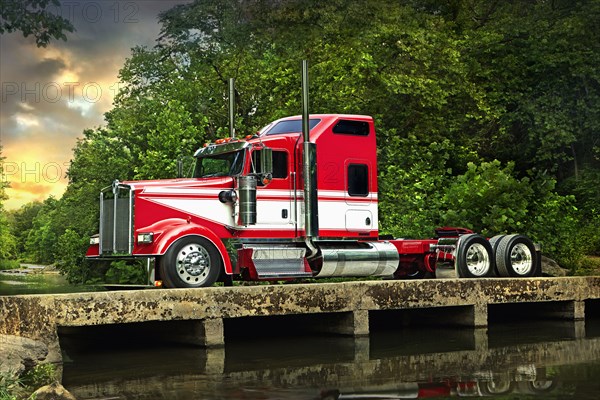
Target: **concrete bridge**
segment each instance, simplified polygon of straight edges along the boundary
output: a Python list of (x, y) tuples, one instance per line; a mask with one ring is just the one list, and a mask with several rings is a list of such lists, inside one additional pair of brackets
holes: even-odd
[[(142, 323), (156, 326), (169, 322), (169, 338), (209, 347), (222, 347), (228, 334), (227, 325), (243, 319), (296, 326), (315, 332), (324, 332), (358, 337), (368, 335), (372, 324), (381, 323), (459, 325), (480, 328), (486, 327), (490, 320), (508, 315), (512, 317), (562, 319), (581, 321), (600, 308), (600, 277), (563, 277), (557, 278), (509, 279), (441, 279), (406, 281), (365, 281), (333, 283), (287, 284), (186, 289), (122, 291), (45, 295), (0, 296), (0, 334), (21, 336), (46, 342), (49, 349), (49, 361), (62, 361), (58, 336), (62, 328)], [(575, 332), (575, 338), (585, 334)]]

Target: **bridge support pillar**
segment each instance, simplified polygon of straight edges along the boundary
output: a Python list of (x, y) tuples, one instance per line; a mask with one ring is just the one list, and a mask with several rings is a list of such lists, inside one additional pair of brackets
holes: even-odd
[(224, 326), (222, 318), (216, 318), (212, 319), (207, 319), (196, 321), (194, 331), (199, 345), (206, 347), (219, 347), (224, 345)]
[(180, 343), (210, 348), (213, 347), (219, 347), (224, 345), (224, 338), (223, 319), (219, 318), (212, 318), (214, 319), (192, 320), (176, 321), (168, 323), (169, 328), (168, 332), (164, 331), (163, 333), (170, 341)]
[(573, 318), (576, 320), (585, 320), (585, 301), (574, 301), (573, 304)]
[(353, 310), (355, 311), (333, 313), (327, 314), (326, 320), (318, 324), (314, 329), (316, 332), (329, 333), (352, 336), (369, 336), (369, 314), (368, 310)]
[(488, 308), (487, 304), (475, 304), (473, 307), (473, 326), (477, 328), (478, 327), (488, 327)]
[(350, 324), (351, 326), (353, 336), (369, 336), (369, 314), (368, 310), (356, 310), (351, 312), (351, 320)]
[(426, 321), (427, 325), (440, 325), (459, 326), (479, 328), (483, 328), (488, 326), (488, 309), (487, 304), (476, 303), (472, 305), (431, 308), (431, 315), (427, 315), (424, 317), (419, 317), (420, 320)]

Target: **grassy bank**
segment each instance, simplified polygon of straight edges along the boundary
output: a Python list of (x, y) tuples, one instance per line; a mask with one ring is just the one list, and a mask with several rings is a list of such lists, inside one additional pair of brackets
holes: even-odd
[(9, 372), (4, 372), (0, 373), (0, 400), (13, 400), (32, 399), (31, 394), (39, 388), (56, 381), (56, 367), (52, 364), (39, 364), (34, 367), (23, 374), (18, 376)]
[(580, 265), (576, 270), (575, 275), (583, 276), (596, 275), (600, 275), (600, 256), (585, 256), (582, 261)]
[(16, 269), (20, 268), (20, 264), (19, 261), (15, 260), (8, 260), (0, 259), (0, 270), (7, 270)]

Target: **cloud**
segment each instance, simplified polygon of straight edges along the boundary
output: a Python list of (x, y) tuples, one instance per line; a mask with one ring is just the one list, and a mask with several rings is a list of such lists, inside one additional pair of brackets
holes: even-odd
[(10, 182), (10, 189), (18, 193), (22, 196), (26, 194), (30, 195), (40, 200), (42, 200), (49, 195), (52, 191), (53, 187), (52, 185), (27, 182), (23, 183), (17, 182)]
[(97, 127), (105, 124), (104, 113), (110, 110), (118, 85), (118, 73), (134, 46), (153, 46), (160, 30), (157, 17), (159, 13), (185, 1), (74, 1), (63, 1), (55, 11), (73, 23), (77, 31), (67, 34), (67, 41), (52, 41), (47, 48), (37, 48), (32, 37), (25, 38), (19, 33), (3, 34), (0, 38), (0, 80), (1, 87), (0, 110), (0, 142), (6, 166), (11, 168), (13, 187), (6, 191), (10, 198), (4, 205), (8, 208), (15, 208), (26, 202), (50, 194), (60, 197), (66, 186), (64, 175), (55, 182), (49, 183), (34, 177), (41, 174), (44, 167), (59, 165), (65, 172), (77, 139), (85, 129)]

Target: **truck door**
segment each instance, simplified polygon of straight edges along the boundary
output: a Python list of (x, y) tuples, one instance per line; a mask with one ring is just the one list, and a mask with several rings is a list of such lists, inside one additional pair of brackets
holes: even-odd
[(346, 182), (345, 201), (347, 205), (345, 219), (346, 230), (356, 232), (370, 231), (377, 228), (377, 213), (376, 204), (373, 200), (375, 194), (371, 191), (372, 185), (371, 181), (372, 177), (371, 163), (367, 160), (355, 160), (351, 159), (345, 161), (345, 177)]
[(290, 174), (290, 156), (287, 150), (283, 150), (273, 149), (273, 170), (272, 181), (266, 184), (260, 183), (257, 187), (257, 228), (266, 228), (272, 226), (278, 229), (289, 227), (290, 230), (295, 230), (293, 218), (293, 196), (292, 174)]

